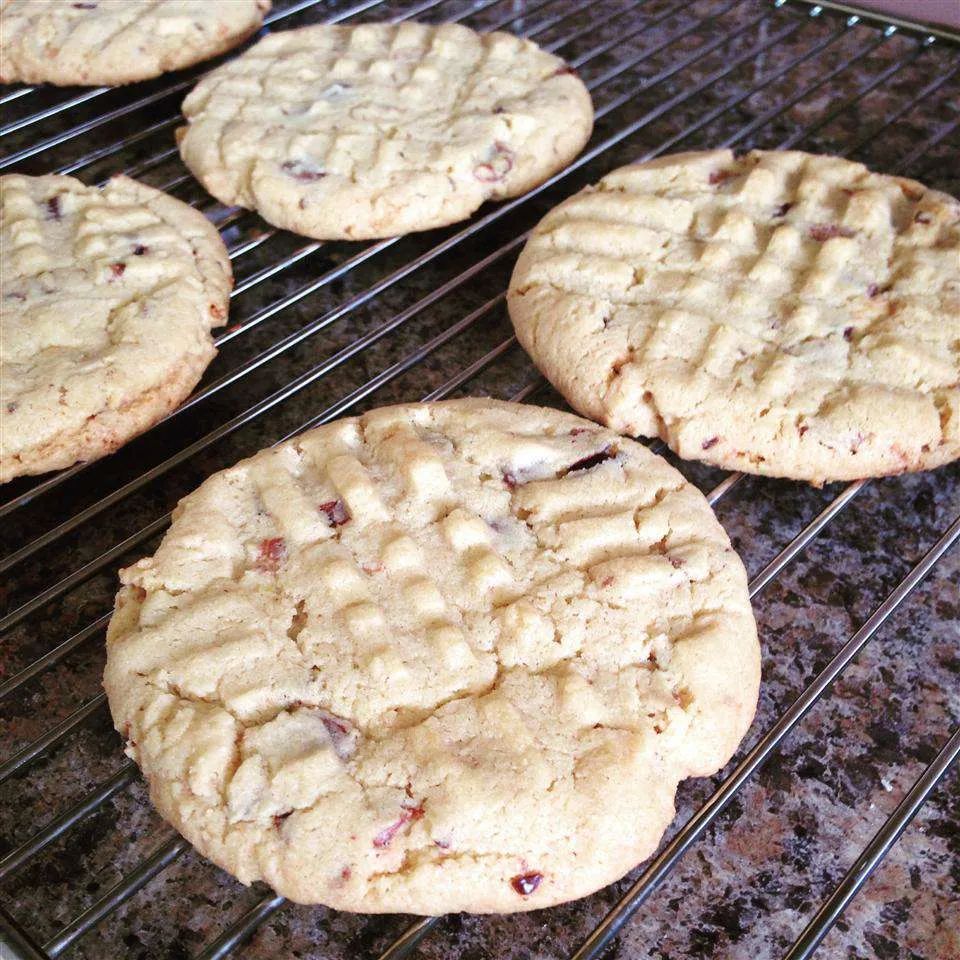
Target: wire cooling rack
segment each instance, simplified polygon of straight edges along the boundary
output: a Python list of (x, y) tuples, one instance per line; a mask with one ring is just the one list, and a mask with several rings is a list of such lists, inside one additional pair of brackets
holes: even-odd
[(9, 484), (0, 492), (2, 633), (0, 812), (0, 956), (44, 960), (65, 955), (90, 958), (357, 957), (572, 957), (808, 957), (825, 938), (821, 955), (957, 959), (956, 880), (949, 877), (958, 826), (955, 778), (941, 783), (960, 751), (956, 681), (960, 627), (955, 543), (960, 533), (960, 470), (855, 484), (825, 490), (677, 464), (713, 503), (748, 565), (765, 655), (764, 687), (755, 727), (728, 770), (680, 787), (678, 820), (657, 855), (618, 884), (575, 904), (514, 917), (368, 918), (291, 905), (263, 887), (243, 888), (200, 858), (150, 810), (142, 782), (110, 727), (99, 681), (116, 568), (154, 549), (176, 500), (211, 472), (299, 430), (385, 402), (481, 393), (560, 405), (515, 344), (503, 307), (505, 279), (528, 230), (555, 202), (622, 163), (704, 146), (805, 148), (851, 156), (956, 193), (960, 38), (947, 32), (803, 0), (599, 0), (586, 8), (570, 0), (431, 0), (424, 2), (277, 0), (265, 29), (368, 19), (451, 21), (522, 34), (563, 55), (583, 76), (594, 96), (598, 122), (592, 141), (575, 163), (524, 197), (486, 208), (463, 226), (366, 244), (320, 243), (272, 229), (253, 214), (213, 203), (181, 166), (172, 140), (181, 97), (210, 65), (128, 88), (71, 90), (21, 86), (3, 92), (0, 172), (69, 173), (93, 184), (121, 171), (169, 191), (202, 210), (222, 231), (237, 277), (229, 326), (216, 339), (221, 353), (190, 400), (154, 429), (104, 461)]

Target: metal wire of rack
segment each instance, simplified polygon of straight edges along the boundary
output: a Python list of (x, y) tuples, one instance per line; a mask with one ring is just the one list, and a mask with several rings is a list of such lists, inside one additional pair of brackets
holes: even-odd
[[(11, 803), (0, 827), (1, 929), (13, 956), (49, 960), (71, 951), (77, 956), (171, 956), (215, 960), (234, 954), (255, 935), (276, 938), (287, 901), (270, 891), (258, 893), (219, 930), (216, 910), (195, 950), (148, 941), (148, 953), (137, 953), (147, 889), (191, 857), (189, 845), (150, 813), (135, 765), (122, 761), (97, 683), (115, 567), (155, 545), (177, 498), (213, 469), (309, 427), (390, 399), (440, 398), (467, 391), (559, 403), (522, 355), (503, 317), (503, 288), (508, 269), (533, 223), (558, 199), (621, 163), (700, 145), (806, 147), (875, 161), (887, 171), (943, 178), (960, 115), (948, 111), (960, 66), (960, 36), (806, 0), (601, 0), (588, 10), (566, 0), (367, 0), (354, 4), (329, 0), (280, 1), (268, 18), (267, 29), (320, 21), (424, 18), (514, 30), (563, 55), (582, 73), (596, 100), (597, 130), (582, 157), (526, 196), (492, 207), (463, 226), (360, 246), (309, 241), (272, 229), (249, 212), (212, 203), (185, 172), (170, 141), (179, 118), (175, 101), (209, 66), (127, 89), (98, 88), (75, 93), (25, 86), (3, 94), (0, 170), (70, 173), (92, 183), (121, 171), (171, 191), (204, 211), (223, 233), (238, 277), (230, 326), (217, 339), (220, 355), (194, 396), (153, 430), (106, 460), (11, 484), (0, 507), (5, 640), (0, 698), (6, 708), (0, 786), (6, 797), (29, 796), (43, 813), (60, 771), (68, 789), (60, 812), (38, 825)], [(822, 663), (812, 663), (799, 693), (788, 690), (757, 719), (764, 731), (717, 780), (655, 857), (611, 892), (563, 915), (572, 933), (562, 944), (572, 960), (589, 960), (623, 943), (640, 907), (677, 873), (684, 857), (722, 824), (726, 813), (874, 639), (909, 608), (907, 598), (940, 572), (960, 534), (960, 475), (949, 468), (918, 481), (939, 520), (898, 579), (884, 572), (865, 616)], [(949, 770), (960, 752), (960, 728), (949, 736), (850, 866), (819, 886), (825, 894), (791, 925), (780, 955), (793, 960), (811, 956)], [(818, 507), (783, 544), (770, 542), (749, 587), (758, 602), (838, 529), (834, 521), (883, 482), (858, 481), (826, 496), (767, 481), (777, 500)], [(123, 825), (146, 823), (140, 835), (98, 862), (102, 838), (79, 852), (115, 882), (96, 884), (64, 920), (50, 897), (41, 910), (45, 858), (56, 858), (112, 805)], [(404, 927), (375, 922), (362, 934), (364, 955), (397, 960), (441, 937), (447, 918), (424, 918)], [(755, 480), (680, 464), (718, 508), (728, 508), (737, 490), (762, 498)], [(322, 910), (327, 945), (303, 956), (361, 956), (350, 933), (335, 947), (338, 917)], [(747, 527), (753, 501), (744, 493), (724, 521)], [(129, 931), (118, 945), (102, 931), (117, 923)]]

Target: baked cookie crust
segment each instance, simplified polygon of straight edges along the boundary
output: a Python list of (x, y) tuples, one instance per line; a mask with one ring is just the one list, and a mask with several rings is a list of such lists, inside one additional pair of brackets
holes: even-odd
[(260, 28), (271, 0), (85, 0), (0, 0), (0, 82), (50, 83), (56, 85), (120, 85), (155, 77), (219, 55), (239, 44)]
[(752, 152), (741, 157), (721, 150), (673, 155), (616, 171), (554, 209), (535, 229), (514, 270), (507, 301), (519, 341), (542, 371), (576, 410), (627, 435), (661, 436), (678, 455), (735, 470), (819, 483), (934, 468), (960, 455), (960, 202), (915, 181), (873, 173), (857, 162), (799, 152)]
[(485, 200), (521, 195), (566, 165), (582, 148), (592, 132), (592, 104), (586, 87), (562, 60), (527, 41), (502, 32), (479, 34), (461, 25), (400, 24), (321, 25), (270, 34), (247, 52), (206, 76), (183, 102), (187, 126), (177, 131), (182, 159), (208, 191), (223, 203), (254, 209), (274, 225), (320, 239), (364, 239), (386, 237), (445, 225), (468, 218)]
[(24, 474), (42, 473), (106, 455), (159, 420), (190, 393), (215, 353), (210, 330), (226, 321), (232, 278), (228, 254), (215, 228), (196, 209), (125, 176), (112, 179), (100, 190), (70, 177), (9, 175), (0, 178), (0, 294), (2, 333), (0, 348), (0, 483)]
[(109, 630), (105, 685), (114, 721), (143, 772), (158, 810), (202, 852), (244, 882), (263, 880), (294, 901), (364, 912), (509, 912), (533, 909), (586, 895), (622, 876), (653, 851), (671, 818), (677, 781), (714, 772), (729, 759), (753, 717), (759, 685), (759, 651), (743, 566), (702, 495), (661, 459), (636, 442), (557, 410), (477, 399), (392, 407), (322, 426), (215, 475), (181, 502), (158, 553), (125, 570)]

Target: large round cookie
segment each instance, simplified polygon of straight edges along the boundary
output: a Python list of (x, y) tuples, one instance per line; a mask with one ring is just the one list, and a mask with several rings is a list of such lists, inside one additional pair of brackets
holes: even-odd
[(234, 47), (260, 27), (271, 0), (86, 0), (0, 0), (0, 82), (47, 82), (58, 85), (114, 85), (143, 80), (205, 60)]
[(358, 239), (391, 236), (448, 224), (466, 218), (486, 200), (520, 195), (564, 166), (586, 143), (592, 127), (592, 104), (585, 86), (562, 61), (528, 41), (500, 32), (483, 35), (459, 25), (432, 26), (406, 22), (400, 25), (316, 26), (272, 34), (201, 81), (182, 104), (188, 126), (177, 131), (184, 162), (219, 201), (254, 209), (275, 225), (321, 239)]
[(0, 301), (2, 305), (2, 336), (0, 340), (0, 482), (22, 474), (39, 473), (102, 456), (153, 424), (188, 395), (215, 353), (209, 329), (225, 322), (232, 279), (228, 256), (216, 230), (201, 214), (178, 200), (128, 178), (114, 177), (101, 191), (69, 177), (10, 175), (0, 178)]
[(291, 899), (362, 912), (505, 912), (533, 909), (588, 894), (621, 876), (651, 853), (672, 817), (677, 781), (717, 770), (731, 755), (753, 717), (759, 682), (758, 644), (742, 565), (703, 497), (663, 460), (636, 443), (566, 413), (486, 399), (391, 407), (323, 426), (215, 475), (181, 502), (158, 553), (126, 570), (108, 635), (105, 684), (114, 720), (147, 779), (154, 804), (198, 849), (245, 882), (262, 879)]
[(740, 158), (721, 150), (681, 154), (621, 169), (557, 207), (538, 225), (518, 262), (510, 285), (509, 305), (518, 338), (543, 372), (578, 411), (621, 432), (661, 437), (681, 456), (741, 471), (808, 480), (815, 483), (932, 468), (960, 457), (960, 203), (911, 180), (871, 173), (859, 163), (798, 152), (752, 152)]

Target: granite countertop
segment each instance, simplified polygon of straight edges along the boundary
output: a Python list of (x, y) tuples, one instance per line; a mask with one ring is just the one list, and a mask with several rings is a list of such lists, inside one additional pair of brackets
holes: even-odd
[[(597, 125), (593, 146), (635, 122), (635, 132), (518, 207), (233, 385), (5, 519), (0, 537), (5, 554), (168, 457), (397, 314), (529, 227), (558, 200), (621, 163), (634, 159), (717, 110), (678, 150), (713, 145), (791, 97), (798, 101), (737, 146), (772, 146), (826, 115), (888, 70), (890, 79), (801, 141), (805, 149), (837, 151), (878, 129), (896, 110), (903, 114), (855, 156), (890, 171), (929, 136), (951, 130), (908, 171), (942, 190), (960, 194), (956, 125), (960, 92), (957, 75), (940, 85), (923, 104), (901, 110), (920, 89), (957, 62), (958, 49), (941, 40), (920, 51), (914, 38), (899, 32), (857, 57), (880, 34), (871, 26), (855, 26), (828, 43), (845, 18), (826, 14), (809, 20), (809, 6), (790, 0), (782, 10), (763, 0), (671, 0), (530, 3), (502, 0), (479, 9), (467, 22), (481, 27), (514, 12), (513, 31), (565, 16), (537, 37), (542, 43), (580, 34), (560, 51), (571, 60), (614, 38), (623, 43), (583, 65), (586, 81), (607, 80), (594, 92), (597, 107), (619, 102)], [(960, 721), (960, 551), (953, 549), (893, 615), (841, 678), (637, 913), (607, 954), (625, 960), (778, 959)], [(960, 463), (935, 472), (870, 482), (754, 602), (765, 659), (760, 707), (739, 759), (960, 514)], [(511, 251), (359, 354), (144, 487), (23, 564), (0, 584), (4, 606), (11, 610), (161, 515), (206, 475), (294, 430), (502, 291), (516, 254)], [(955, 771), (944, 780), (825, 941), (818, 957), (892, 960), (958, 960), (960, 949), (960, 787)], [(39, 943), (45, 941), (171, 837), (137, 781), (95, 810), (0, 887), (3, 905)], [(188, 850), (65, 954), (79, 960), (179, 960), (193, 956), (261, 897)], [(0, 786), (0, 853), (12, 848), (122, 767), (121, 744), (101, 708), (58, 746)], [(510, 917), (449, 916), (418, 949), (426, 960), (544, 960), (568, 955), (627, 888), (629, 878), (587, 899), (550, 910)], [(268, 919), (238, 957), (350, 960), (376, 956), (410, 921), (400, 916), (367, 917), (288, 905)], [(715, 509), (754, 575), (842, 490), (747, 477)], [(209, 383), (457, 233), (456, 227), (401, 239), (229, 342), (206, 375)], [(0, 738), (6, 755), (33, 740), (98, 693), (104, 658), (101, 633), (0, 704)], [(2, 646), (3, 676), (9, 676), (110, 609), (116, 567), (152, 550), (157, 538), (147, 538), (13, 628)], [(499, 307), (358, 402), (351, 410), (423, 396), (511, 336), (505, 311)], [(234, 299), (232, 324), (337, 268), (365, 246), (337, 243), (316, 249)], [(22, 163), (23, 172), (45, 172), (173, 114), (180, 98), (171, 96)], [(457, 392), (508, 396), (536, 378), (520, 349), (511, 347)], [(42, 124), (45, 137), (164, 87), (162, 79), (105, 95)], [(169, 127), (81, 171), (90, 183), (171, 146)], [(236, 260), (239, 281), (305, 247), (304, 240), (280, 233)], [(697, 811), (724, 774), (680, 786), (677, 826)], [(225, 235), (233, 245), (264, 233), (263, 221), (247, 215), (235, 219)], [(229, 216), (187, 178), (172, 191), (217, 216)], [(701, 465), (677, 464), (704, 491), (714, 488), (724, 475)], [(699, 90), (705, 79), (796, 24), (798, 29)], [(159, 187), (185, 172), (173, 158), (142, 174)], [(350, 5), (330, 0), (285, 22), (295, 26)], [(483, 4), (444, 0), (428, 19), (459, 15)], [(765, 87), (763, 81), (822, 41), (819, 51)], [(60, 102), (63, 93), (43, 91), (30, 105)], [(7, 139), (14, 148), (32, 143), (33, 130)], [(563, 405), (543, 387), (530, 401)], [(17, 481), (4, 494), (24, 493), (34, 481)], [(393, 13), (415, 6), (399, 0), (383, 5)], [(712, 19), (668, 43), (708, 13)], [(658, 22), (640, 33), (641, 16)]]

